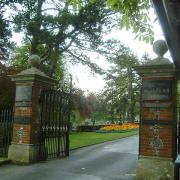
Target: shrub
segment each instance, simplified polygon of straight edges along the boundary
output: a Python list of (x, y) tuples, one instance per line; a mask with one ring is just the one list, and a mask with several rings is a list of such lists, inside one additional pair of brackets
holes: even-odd
[(77, 132), (93, 132), (100, 129), (102, 126), (103, 125), (93, 125), (95, 126), (91, 125), (81, 125), (83, 126), (78, 126), (77, 128)]

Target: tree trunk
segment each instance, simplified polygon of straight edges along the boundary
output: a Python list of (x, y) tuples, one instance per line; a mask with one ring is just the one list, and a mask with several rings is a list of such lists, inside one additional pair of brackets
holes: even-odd
[(60, 55), (58, 54), (60, 54), (58, 49), (56, 48), (52, 53), (51, 59), (49, 63), (49, 70), (48, 75), (51, 77), (53, 77), (56, 70), (57, 63), (60, 57)]
[(129, 120), (130, 122), (134, 122), (135, 118), (135, 112), (134, 114), (135, 107), (134, 109), (135, 103), (135, 99), (133, 91), (132, 82), (132, 68), (130, 67), (129, 66), (128, 70), (129, 84), (129, 88), (128, 86), (129, 92), (130, 103), (129, 112)]
[(42, 0), (37, 0), (36, 16), (35, 16), (33, 20), (36, 22), (34, 26), (30, 31), (32, 32), (30, 32), (32, 35), (31, 50), (31, 54), (38, 54), (38, 50), (37, 48), (39, 44), (40, 29), (42, 24), (42, 14), (41, 14), (43, 2)]
[(131, 122), (134, 122), (135, 120), (135, 104), (136, 104), (134, 95), (132, 95), (131, 101), (130, 112), (130, 116)]
[(38, 48), (37, 50), (38, 43), (36, 39), (36, 37), (33, 37), (31, 45), (31, 54), (38, 54)]

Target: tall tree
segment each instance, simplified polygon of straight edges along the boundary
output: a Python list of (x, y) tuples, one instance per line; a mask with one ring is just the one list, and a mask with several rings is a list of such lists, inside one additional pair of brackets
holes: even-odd
[(107, 105), (109, 106), (109, 113), (111, 114), (112, 118), (119, 117), (120, 120), (125, 120), (134, 121), (135, 119), (135, 109), (138, 96), (139, 86), (140, 81), (136, 73), (134, 72), (133, 67), (134, 66), (138, 64), (138, 60), (136, 56), (130, 51), (130, 49), (122, 45), (121, 45), (119, 51), (116, 56), (110, 58), (109, 60), (112, 64), (110, 71), (109, 69), (109, 74), (106, 79), (107, 81), (105, 89), (104, 94), (106, 98)]
[[(12, 20), (16, 25), (16, 30), (25, 30), (27, 37), (32, 41), (32, 53), (36, 52), (36, 48), (39, 43), (44, 43), (47, 47), (47, 52), (45, 56), (48, 56), (48, 52), (53, 50), (62, 52), (67, 50), (68, 44), (72, 44), (72, 38), (68, 38), (70, 34), (74, 37), (80, 34), (75, 30), (79, 29), (82, 33), (82, 30), (85, 26), (86, 32), (86, 36), (87, 34), (91, 35), (90, 39), (96, 38), (93, 34), (88, 32), (95, 28), (99, 30), (101, 29), (99, 25), (105, 20), (109, 19), (109, 24), (107, 20), (106, 27), (112, 23), (112, 19), (105, 17), (103, 9), (107, 9), (104, 5), (108, 5), (114, 12), (120, 12), (120, 26), (121, 28), (125, 27), (127, 29), (131, 28), (136, 35), (141, 39), (151, 42), (153, 41), (153, 34), (152, 27), (149, 22), (149, 10), (151, 7), (150, 0), (130, 0), (126, 1), (112, 0), (99, 1), (95, 0), (67, 0), (61, 1), (39, 0), (3, 0), (0, 4), (0, 18), (1, 26), (0, 30), (1, 46), (0, 44), (1, 51), (1, 55), (9, 46), (7, 43), (8, 38), (11, 33), (11, 29), (9, 25), (9, 17), (5, 19), (4, 11), (11, 6), (15, 9), (16, 14)], [(70, 50), (69, 54), (75, 58), (76, 52), (72, 55)], [(46, 41), (50, 42), (48, 44), (53, 44), (53, 46), (48, 46)], [(55, 63), (51, 63), (52, 68), (55, 67)], [(94, 66), (94, 64), (88, 62), (89, 66)], [(93, 21), (93, 26), (88, 26), (90, 21), (91, 24)], [(80, 36), (86, 41), (85, 36)], [(60, 45), (62, 48), (54, 48)], [(101, 11), (98, 10), (101, 5)], [(100, 17), (100, 21), (96, 20)], [(73, 21), (75, 23), (70, 23)]]
[(11, 31), (9, 26), (9, 22), (5, 19), (4, 14), (6, 5), (7, 5), (11, 2), (10, 1), (6, 1), (6, 0), (0, 3), (0, 25), (1, 23), (0, 30), (0, 61), (6, 60), (8, 55), (7, 53), (10, 45), (11, 44), (9, 40), (9, 39), (11, 36)]
[(104, 124), (109, 120), (109, 116), (107, 110), (106, 101), (105, 103), (104, 95), (101, 93), (100, 93), (96, 95), (95, 107), (94, 111), (91, 116), (91, 119), (94, 125), (98, 122)]
[[(43, 44), (47, 51), (41, 55), (42, 60), (49, 64), (49, 75), (52, 76), (56, 67), (60, 55), (61, 56), (66, 56), (66, 59), (70, 58), (74, 62), (80, 62), (91, 67), (96, 71), (101, 71), (96, 64), (91, 62), (87, 54), (87, 50), (96, 50), (99, 45), (103, 44), (102, 33), (106, 32), (113, 26), (117, 23), (111, 15), (115, 13), (107, 8), (105, 1), (101, 0), (93, 1), (87, 0), (83, 1), (83, 3), (80, 8), (74, 11), (72, 5), (66, 1), (35, 0), (30, 1), (28, 0), (23, 0), (20, 7), (18, 4), (18, 9), (22, 9), (19, 11), (17, 11), (17, 6), (13, 5), (14, 13), (13, 19), (14, 23), (15, 29), (18, 33), (22, 31), (25, 33), (26, 37), (31, 43), (31, 54), (38, 54), (38, 46)], [(51, 56), (52, 52), (54, 54), (53, 59)], [(102, 28), (104, 24), (107, 28)]]
[(96, 103), (96, 99), (95, 95), (91, 93), (87, 95), (84, 94), (84, 91), (83, 91), (79, 89), (75, 88), (74, 90), (73, 88), (72, 98), (73, 104), (72, 102), (73, 107), (72, 105), (73, 112), (71, 118), (71, 122), (77, 124), (82, 123), (85, 119), (90, 118), (91, 118), (93, 113), (95, 110)]
[(7, 60), (10, 52), (10, 49), (15, 46), (14, 45), (12, 41), (10, 39), (12, 36), (12, 31), (11, 22), (8, 17), (7, 15), (10, 7), (11, 6), (17, 3), (21, 3), (20, 4), (24, 1), (22, 0), (4, 0), (0, 2), (0, 61), (2, 61)]

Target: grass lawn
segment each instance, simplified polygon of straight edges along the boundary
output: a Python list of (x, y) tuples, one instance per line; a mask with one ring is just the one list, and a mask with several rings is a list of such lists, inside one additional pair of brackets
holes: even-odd
[(72, 133), (70, 136), (70, 149), (73, 149), (85, 146), (91, 145), (108, 141), (110, 141), (118, 139), (125, 137), (131, 136), (137, 134), (138, 134), (138, 130), (134, 130), (129, 132), (115, 133), (104, 133), (88, 132), (84, 132)]
[[(119, 139), (125, 137), (131, 136), (137, 134), (138, 134), (138, 130), (133, 130), (128, 132), (114, 133), (105, 133), (87, 132), (79, 132), (70, 134), (70, 149), (73, 149), (82, 147), (86, 146), (100, 143), (110, 141)], [(51, 142), (49, 146), (49, 151), (51, 151), (51, 149), (52, 142), (54, 143), (56, 143), (56, 141), (52, 141), (53, 140), (51, 138), (50, 140)], [(0, 157), (0, 161), (7, 160), (7, 158), (5, 157)]]

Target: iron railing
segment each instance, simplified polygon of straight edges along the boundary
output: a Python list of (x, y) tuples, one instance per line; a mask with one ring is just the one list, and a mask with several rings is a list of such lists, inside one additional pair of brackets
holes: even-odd
[(4, 109), (0, 109), (0, 157), (7, 157), (8, 153), (8, 149), (10, 144), (11, 144), (13, 129), (14, 113), (14, 112), (13, 108), (8, 108)]

